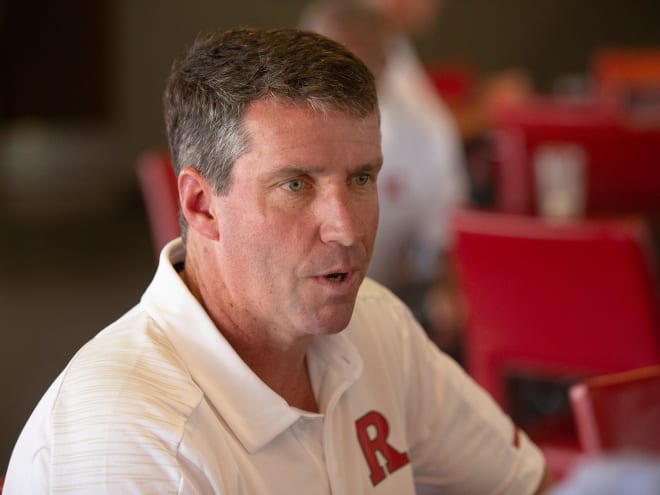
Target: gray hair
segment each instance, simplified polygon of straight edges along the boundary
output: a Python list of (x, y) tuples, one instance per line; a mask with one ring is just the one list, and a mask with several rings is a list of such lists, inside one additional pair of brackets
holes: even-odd
[[(173, 64), (163, 97), (166, 127), (171, 157), (176, 174), (185, 166), (193, 166), (210, 182), (216, 194), (226, 193), (231, 183), (231, 170), (235, 160), (248, 151), (249, 142), (242, 125), (246, 109), (255, 100), (274, 99), (285, 104), (304, 105), (321, 112), (337, 111), (358, 117), (365, 117), (379, 113), (373, 76), (362, 61), (341, 45), (318, 34), (297, 29), (281, 29), (235, 28), (222, 32), (216, 32), (199, 37), (188, 51)], [(182, 218), (182, 232), (185, 238), (186, 224)]]

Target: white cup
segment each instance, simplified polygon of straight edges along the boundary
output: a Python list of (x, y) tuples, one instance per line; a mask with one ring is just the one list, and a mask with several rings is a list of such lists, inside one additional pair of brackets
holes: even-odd
[(581, 147), (572, 143), (550, 143), (539, 146), (535, 151), (533, 159), (535, 175), (537, 208), (541, 215), (553, 218), (568, 218), (581, 216), (585, 210), (586, 180), (585, 172), (586, 164), (586, 156)]

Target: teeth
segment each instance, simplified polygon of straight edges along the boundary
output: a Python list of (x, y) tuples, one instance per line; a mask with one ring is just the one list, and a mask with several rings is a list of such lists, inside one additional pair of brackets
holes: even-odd
[(328, 275), (327, 278), (334, 281), (339, 281), (339, 282), (343, 281), (346, 277), (346, 274), (344, 273), (335, 273)]

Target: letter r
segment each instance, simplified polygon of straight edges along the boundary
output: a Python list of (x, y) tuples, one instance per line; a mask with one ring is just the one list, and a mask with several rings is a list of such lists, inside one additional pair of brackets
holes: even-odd
[[(380, 413), (376, 411), (370, 411), (362, 417), (355, 421), (357, 437), (370, 470), (370, 480), (374, 486), (386, 478), (386, 474), (377, 457), (377, 452), (381, 454), (386, 460), (386, 467), (389, 474), (409, 463), (409, 458), (405, 452), (400, 452), (386, 442), (389, 434), (389, 425), (386, 418)], [(370, 435), (369, 430), (373, 433)]]

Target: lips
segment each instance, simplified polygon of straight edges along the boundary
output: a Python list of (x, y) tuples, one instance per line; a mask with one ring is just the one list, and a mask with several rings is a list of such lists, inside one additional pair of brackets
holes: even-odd
[(334, 282), (343, 282), (346, 278), (348, 274), (347, 272), (333, 272), (326, 275), (324, 275), (324, 278)]
[[(324, 270), (312, 278), (315, 282), (317, 288), (321, 291), (318, 295), (323, 297), (338, 298), (336, 302), (340, 300), (343, 302), (353, 301), (360, 284), (363, 278), (361, 268), (344, 265), (342, 266), (336, 266), (328, 270)], [(325, 300), (329, 303), (332, 300)]]
[(342, 287), (346, 288), (361, 280), (364, 269), (363, 256), (359, 253), (346, 253), (335, 256), (333, 260), (327, 259), (324, 261), (320, 261), (306, 271), (308, 275), (323, 283), (327, 287), (334, 287), (338, 289)]
[(321, 282), (327, 287), (333, 287), (337, 289), (341, 288), (346, 289), (353, 286), (359, 279), (360, 269), (352, 267), (336, 267), (338, 268), (331, 269), (317, 276), (316, 279)]

